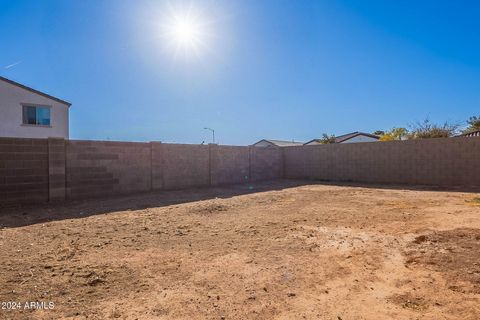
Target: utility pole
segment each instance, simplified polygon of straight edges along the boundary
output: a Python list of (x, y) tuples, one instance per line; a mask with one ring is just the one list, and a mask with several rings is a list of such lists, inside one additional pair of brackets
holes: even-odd
[(211, 128), (206, 127), (203, 129), (208, 130), (210, 130), (212, 132), (213, 140), (213, 144), (215, 144), (215, 130)]

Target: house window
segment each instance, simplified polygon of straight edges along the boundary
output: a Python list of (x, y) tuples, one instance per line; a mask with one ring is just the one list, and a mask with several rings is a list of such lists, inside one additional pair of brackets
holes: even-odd
[(32, 125), (39, 125), (50, 126), (51, 121), (50, 114), (50, 107), (46, 106), (23, 106), (23, 124)]

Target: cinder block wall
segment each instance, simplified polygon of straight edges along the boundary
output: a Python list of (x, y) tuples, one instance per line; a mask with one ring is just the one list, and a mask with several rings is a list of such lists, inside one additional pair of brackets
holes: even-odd
[[(180, 189), (192, 187), (210, 186), (209, 146), (203, 145), (169, 144), (162, 144), (162, 155), (152, 159), (155, 166), (162, 166), (163, 174), (163, 189)], [(159, 179), (156, 184), (160, 185)]]
[(232, 184), (260, 180), (281, 178), (283, 174), (281, 162), (282, 154), (280, 149), (261, 150), (257, 148), (232, 146), (169, 144), (158, 142), (142, 143), (99, 141), (79, 141), (54, 138), (44, 139), (30, 139), (0, 138), (0, 205), (4, 205), (99, 197), (121, 194), (127, 194), (157, 190), (167, 190)]
[(327, 145), (280, 148), (265, 148), (207, 145), (164, 144), (159, 142), (141, 143), (98, 141), (68, 141), (61, 139), (34, 139), (0, 138), (0, 205), (75, 199), (161, 190), (223, 185), (253, 181), (287, 178), (361, 182), (387, 184), (458, 186), (480, 186), (480, 137), (466, 138), (432, 139), (426, 140)]
[(72, 141), (66, 141), (66, 198), (72, 199), (107, 196), (117, 194), (126, 194), (138, 192), (145, 192), (151, 190), (151, 148), (149, 143), (116, 142), (104, 141)]
[(247, 182), (251, 181), (250, 174), (250, 155), (248, 147), (210, 145), (211, 185), (216, 186), (230, 184), (235, 184)]
[(267, 180), (271, 180), (285, 177), (284, 176), (283, 157), (282, 148), (268, 148), (250, 147), (250, 175), (252, 180), (256, 181)]
[(48, 140), (44, 139), (26, 139), (0, 138), (0, 204), (34, 203), (48, 201), (49, 197), (49, 174), (48, 151)]
[(289, 178), (360, 182), (386, 184), (426, 185), (451, 186), (480, 186), (480, 138), (475, 137), (469, 138), (454, 138), (383, 142), (345, 144), (293, 147), (284, 148), (284, 155), (285, 177)]
[(256, 168), (256, 180), (280, 178), (281, 171), (278, 166), (278, 160), (269, 161), (265, 158), (274, 152), (280, 156), (280, 150), (271, 151), (267, 153), (260, 153), (254, 160), (250, 159), (250, 147), (207, 145), (172, 144), (159, 142), (141, 143), (94, 141), (66, 141), (66, 199), (73, 199), (105, 196), (116, 194), (125, 194), (155, 190), (167, 190), (232, 184), (252, 181), (250, 166)]

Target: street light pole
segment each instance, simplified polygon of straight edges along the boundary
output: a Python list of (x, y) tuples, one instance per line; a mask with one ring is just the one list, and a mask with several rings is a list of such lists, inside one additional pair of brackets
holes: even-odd
[(213, 144), (215, 144), (215, 130), (207, 127), (203, 128), (206, 130), (210, 130), (212, 132), (213, 140)]

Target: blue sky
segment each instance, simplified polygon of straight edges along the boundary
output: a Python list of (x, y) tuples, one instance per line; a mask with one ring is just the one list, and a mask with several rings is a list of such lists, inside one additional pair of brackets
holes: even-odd
[(166, 7), (185, 7), (187, 1), (110, 1), (96, 0), (66, 1), (0, 0), (0, 75), (73, 102), (70, 115), (71, 138), (192, 143), (210, 142), (210, 134), (203, 127), (215, 127), (220, 144), (249, 144), (263, 138), (305, 141), (321, 136), (324, 132), (338, 135), (353, 131), (372, 131), (411, 124), (429, 117), (433, 121), (463, 122), (470, 116), (480, 113), (480, 3), (476, 1), (335, 1), (261, 0), (223, 1), (195, 0), (194, 5), (207, 21), (210, 35), (201, 54), (179, 57), (166, 47), (159, 28), (168, 13)]

